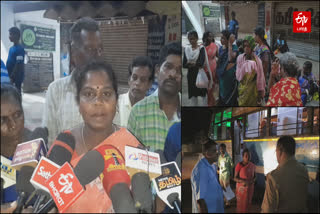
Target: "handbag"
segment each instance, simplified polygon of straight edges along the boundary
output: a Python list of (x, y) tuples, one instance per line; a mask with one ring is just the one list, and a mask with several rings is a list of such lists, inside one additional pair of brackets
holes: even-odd
[[(204, 69), (202, 68), (200, 68), (198, 74), (197, 73), (196, 83), (196, 87), (199, 88), (205, 88), (207, 89), (209, 85), (209, 80), (206, 74)], [(210, 67), (208, 63), (208, 59), (205, 47), (203, 47), (201, 44), (200, 49), (203, 48), (204, 48), (205, 53), (205, 62), (207, 66), (210, 73), (211, 73)]]
[(209, 81), (205, 72), (203, 68), (202, 68), (200, 69), (199, 70), (199, 71), (197, 75), (196, 82), (196, 87), (199, 88), (208, 88)]

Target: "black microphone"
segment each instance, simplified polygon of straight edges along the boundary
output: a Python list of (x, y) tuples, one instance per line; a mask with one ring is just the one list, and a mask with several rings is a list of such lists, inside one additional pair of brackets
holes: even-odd
[(153, 205), (151, 189), (150, 184), (150, 179), (149, 175), (143, 172), (139, 172), (135, 174), (134, 174), (131, 179), (131, 184), (133, 196), (135, 202), (135, 206), (137, 209), (139, 214), (140, 213), (152, 213), (153, 211)]
[(16, 189), (18, 193), (17, 206), (17, 207), (14, 211), (14, 213), (21, 213), (23, 207), (28, 195), (30, 194), (34, 191), (34, 187), (33, 186), (30, 182), (30, 179), (33, 173), (34, 169), (33, 167), (29, 166), (23, 166), (21, 169), (17, 178)]
[[(66, 162), (70, 162), (72, 158), (73, 153), (75, 148), (75, 139), (73, 135), (68, 133), (62, 133), (60, 134), (59, 134), (56, 140), (53, 144), (54, 146), (52, 147), (51, 151), (48, 155), (48, 159), (49, 159), (57, 164), (61, 166), (62, 165)], [(59, 144), (54, 145), (57, 142), (59, 142)], [(70, 150), (71, 148), (71, 152)]]
[(134, 206), (133, 201), (130, 190), (128, 187), (126, 183), (118, 183), (113, 186), (109, 196), (112, 202), (113, 207), (115, 211), (115, 213), (137, 213), (137, 212)]
[(155, 153), (158, 153), (160, 157), (160, 160), (161, 164), (167, 163), (167, 159), (165, 157), (163, 150), (158, 149), (158, 150), (155, 151)]
[[(81, 185), (84, 186), (90, 183), (95, 179), (103, 172), (104, 168), (104, 160), (100, 153), (94, 150), (87, 152), (79, 161), (75, 168), (74, 167), (74, 172)], [(41, 209), (36, 212), (37, 213), (46, 213), (50, 211), (55, 205), (55, 201), (51, 198)]]
[[(173, 206), (174, 211), (178, 213), (181, 213), (181, 203), (179, 199), (179, 193), (180, 191), (176, 189), (176, 187), (169, 189), (167, 189), (165, 194), (161, 193), (158, 188), (156, 189), (158, 197), (163, 201), (163, 202), (168, 203), (172, 206)], [(158, 177), (174, 177), (175, 174), (179, 175), (180, 178), (181, 172), (180, 174), (181, 160), (181, 152), (177, 154), (176, 160), (168, 163), (162, 150), (156, 150), (155, 152), (159, 154), (161, 162), (162, 169), (162, 173), (164, 173), (163, 165), (165, 169), (167, 166), (171, 166), (169, 170), (170, 173), (167, 175), (164, 174)], [(171, 170), (176, 173), (171, 174)]]
[(28, 139), (30, 140), (39, 139), (37, 138), (42, 138), (44, 140), (45, 144), (46, 150), (48, 150), (48, 131), (47, 127), (37, 127), (37, 128), (33, 130), (31, 134), (29, 135)]
[[(181, 213), (181, 201), (179, 199), (179, 194), (175, 192), (176, 193), (171, 193), (167, 198), (168, 201), (174, 208), (177, 213)], [(175, 162), (176, 162), (178, 167), (181, 173), (181, 152), (179, 152), (176, 158)]]
[[(54, 143), (49, 155), (48, 153), (48, 159), (61, 166), (62, 165), (66, 162), (70, 162), (71, 161), (75, 146), (75, 140), (74, 136), (68, 133), (60, 133), (56, 139), (55, 142), (60, 142), (55, 145)], [(38, 197), (34, 205), (34, 207), (33, 212), (37, 212), (40, 205), (51, 198), (49, 193), (48, 195), (48, 193), (41, 189), (37, 189), (36, 191), (38, 192)], [(70, 147), (71, 149), (72, 152), (70, 152)]]
[(96, 179), (103, 171), (105, 167), (104, 159), (98, 151), (94, 150), (87, 152), (79, 161), (77, 165), (75, 166), (74, 171), (75, 175), (76, 175), (81, 185), (84, 186)]
[(170, 194), (169, 194), (167, 198), (167, 199), (171, 206), (173, 206), (175, 210), (177, 213), (181, 213), (181, 208), (180, 210), (181, 204), (181, 203), (179, 199), (179, 194), (175, 192)]

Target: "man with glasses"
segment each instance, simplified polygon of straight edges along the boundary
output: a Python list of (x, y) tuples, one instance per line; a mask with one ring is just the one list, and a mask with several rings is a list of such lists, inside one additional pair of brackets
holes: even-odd
[(42, 126), (47, 127), (49, 132), (48, 147), (50, 147), (52, 143), (60, 132), (64, 130), (69, 129), (81, 123), (83, 120), (79, 112), (75, 97), (76, 93), (74, 78), (76, 75), (80, 75), (81, 68), (89, 62), (90, 60), (99, 58), (102, 53), (102, 42), (99, 27), (97, 22), (91, 18), (85, 17), (78, 20), (73, 25), (70, 30), (71, 41), (70, 58), (71, 75), (54, 81), (48, 87), (43, 115)]
[(159, 87), (154, 93), (135, 104), (130, 114), (127, 127), (144, 145), (149, 147), (151, 151), (160, 150), (164, 149), (166, 137), (169, 129), (175, 122), (179, 122), (181, 119), (181, 112), (180, 107), (181, 97), (179, 92), (181, 88), (181, 79), (182, 65), (181, 58), (182, 49), (180, 43), (170, 43), (163, 47), (160, 52), (159, 69), (157, 68)]
[(295, 159), (295, 155), (296, 143), (293, 137), (289, 136), (283, 136), (278, 139), (276, 149), (276, 154), (277, 160), (279, 164), (276, 169), (267, 174), (266, 185), (263, 202), (262, 201), (261, 212), (264, 213), (303, 213), (303, 212), (307, 213), (307, 207), (308, 185), (309, 179), (307, 169)]
[(218, 155), (217, 146), (216, 142), (208, 138), (206, 143), (202, 145), (202, 152), (204, 157), (199, 160), (192, 171), (191, 177), (192, 197), (192, 213), (224, 213), (223, 192), (218, 180), (216, 170), (212, 164), (218, 160)]

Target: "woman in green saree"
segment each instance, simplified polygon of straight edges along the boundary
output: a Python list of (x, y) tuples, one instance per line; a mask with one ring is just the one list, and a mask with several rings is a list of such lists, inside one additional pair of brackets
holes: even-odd
[(265, 90), (265, 80), (262, 63), (260, 59), (253, 51), (255, 44), (254, 38), (251, 36), (246, 36), (243, 41), (244, 49), (244, 53), (238, 56), (237, 60), (236, 77), (239, 82), (238, 91), (239, 95), (238, 100), (239, 106), (259, 106), (262, 104), (262, 100), (264, 96)]

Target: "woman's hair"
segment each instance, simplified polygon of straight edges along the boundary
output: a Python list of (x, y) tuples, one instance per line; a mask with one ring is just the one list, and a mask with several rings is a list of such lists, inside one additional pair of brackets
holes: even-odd
[(187, 35), (188, 39), (189, 38), (192, 36), (196, 37), (198, 40), (198, 33), (195, 31), (189, 31)]
[(246, 152), (247, 154), (248, 152), (249, 160), (250, 160), (251, 155), (249, 150), (250, 149), (246, 148), (242, 151), (242, 158)]
[(214, 37), (214, 35), (212, 33), (213, 32), (207, 31), (203, 34), (202, 41), (203, 39), (203, 43), (205, 43), (211, 32), (212, 35), (212, 39), (213, 37), (212, 41), (214, 43), (215, 42)]
[(280, 62), (280, 66), (284, 68), (284, 70), (288, 75), (288, 76), (292, 77), (296, 77), (298, 72), (299, 66), (296, 56), (292, 53), (290, 52), (286, 52), (280, 57), (279, 58)]
[(263, 27), (259, 26), (255, 28), (254, 33), (258, 36), (259, 36), (262, 41), (268, 48), (270, 53), (271, 59), (272, 61), (274, 58), (275, 57), (273, 52), (269, 45), (264, 37), (265, 33), (265, 31)]
[(79, 104), (80, 98), (80, 92), (84, 84), (86, 75), (89, 71), (101, 71), (105, 72), (108, 76), (111, 82), (112, 82), (112, 86), (116, 94), (116, 98), (118, 99), (118, 90), (117, 79), (115, 73), (114, 73), (112, 68), (111, 65), (108, 64), (101, 61), (92, 61), (85, 66), (81, 72), (74, 73), (73, 75), (77, 75), (74, 78), (74, 80), (76, 84), (76, 100)]
[(223, 143), (219, 145), (221, 146), (220, 147), (224, 148), (225, 149), (226, 149), (226, 145)]
[(22, 110), (22, 98), (17, 88), (12, 85), (8, 83), (1, 83), (1, 100), (4, 99), (8, 99), (10, 97), (14, 98), (17, 102), (21, 108)]
[(231, 34), (228, 30), (223, 30), (221, 33), (222, 35), (226, 37), (226, 38), (228, 41)]

